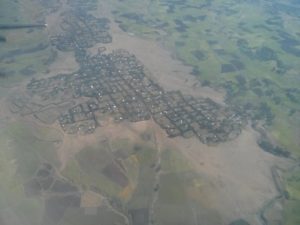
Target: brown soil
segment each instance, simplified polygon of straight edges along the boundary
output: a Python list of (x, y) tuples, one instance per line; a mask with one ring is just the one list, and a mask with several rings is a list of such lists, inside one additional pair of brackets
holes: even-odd
[(90, 191), (87, 191), (83, 193), (81, 197), (81, 202), (80, 206), (86, 208), (94, 207), (98, 207), (101, 206), (102, 202), (104, 198), (100, 195), (94, 192)]

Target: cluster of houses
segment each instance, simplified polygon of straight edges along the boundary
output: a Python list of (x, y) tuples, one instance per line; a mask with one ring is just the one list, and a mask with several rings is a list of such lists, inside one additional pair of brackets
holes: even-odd
[(44, 101), (54, 101), (58, 98), (74, 100), (77, 104), (59, 117), (59, 122), (63, 130), (70, 134), (86, 134), (93, 133), (98, 126), (101, 126), (100, 116), (104, 114), (112, 116), (116, 122), (125, 121), (135, 122), (153, 119), (161, 128), (165, 130), (169, 137), (174, 137), (179, 136), (188, 137), (195, 136), (199, 138), (201, 142), (208, 144), (222, 142), (235, 137), (240, 133), (245, 121), (245, 119), (233, 110), (227, 107), (219, 105), (208, 98), (195, 98), (191, 96), (185, 96), (179, 91), (164, 91), (162, 87), (146, 75), (142, 63), (137, 60), (135, 56), (124, 50), (117, 50), (110, 53), (104, 53), (100, 50), (97, 55), (90, 56), (81, 52), (80, 57), (80, 69), (76, 73), (64, 75), (58, 75), (47, 79), (33, 80), (28, 84), (27, 88), (32, 96), (38, 95)]
[(98, 43), (110, 43), (112, 40), (112, 38), (108, 31), (109, 31), (109, 20), (106, 18), (97, 18), (92, 15), (85, 12), (86, 11), (72, 10), (64, 13), (62, 21), (60, 25), (62, 32), (59, 34), (51, 37), (51, 42), (58, 50), (63, 51), (70, 51), (76, 48), (89, 48), (93, 46)]

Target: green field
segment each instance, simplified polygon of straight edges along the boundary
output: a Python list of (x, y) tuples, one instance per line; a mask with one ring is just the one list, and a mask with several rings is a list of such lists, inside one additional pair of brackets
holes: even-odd
[(97, 188), (106, 194), (113, 196), (116, 196), (121, 190), (121, 188), (110, 180), (109, 178), (105, 177), (102, 171), (106, 165), (112, 162), (112, 158), (108, 151), (107, 146), (101, 146), (101, 144), (98, 148), (92, 147), (87, 147), (77, 154), (74, 159), (69, 161), (66, 167), (62, 173), (67, 178), (80, 185), (85, 188), (89, 189), (91, 187), (95, 187)]
[(299, 209), (300, 207), (300, 200), (291, 200), (286, 203), (284, 212), (285, 220), (285, 224), (288, 225), (295, 225), (300, 223)]

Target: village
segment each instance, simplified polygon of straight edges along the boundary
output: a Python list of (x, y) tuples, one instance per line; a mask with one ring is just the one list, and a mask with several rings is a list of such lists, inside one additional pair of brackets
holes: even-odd
[(222, 106), (207, 98), (195, 98), (191, 96), (185, 96), (179, 91), (164, 91), (162, 87), (145, 74), (144, 67), (142, 64), (135, 56), (124, 50), (116, 50), (110, 53), (104, 53), (105, 49), (100, 48), (97, 54), (92, 56), (87, 54), (85, 50), (81, 49), (77, 49), (76, 59), (80, 64), (80, 69), (75, 73), (58, 75), (50, 78), (37, 80), (33, 79), (27, 86), (28, 93), (32, 96), (39, 96), (43, 102), (54, 102), (58, 99), (75, 99), (77, 104), (66, 112), (60, 115), (58, 120), (62, 128), (66, 133), (73, 134), (86, 134), (93, 133), (97, 127), (101, 126), (101, 122), (99, 118), (102, 115), (111, 115), (115, 122), (127, 121), (132, 122), (144, 121), (152, 119), (171, 137), (181, 136), (186, 138), (196, 136), (202, 142), (208, 144), (223, 142), (236, 137), (241, 132), (242, 128), (245, 124), (245, 119), (233, 110), (228, 107)]
[(76, 10), (65, 12), (62, 16), (62, 20), (60, 25), (61, 33), (51, 36), (51, 44), (61, 51), (71, 51), (77, 48), (89, 48), (93, 46), (97, 43), (110, 43), (112, 40), (112, 38), (108, 31), (109, 29), (109, 20), (106, 18), (97, 18), (92, 15), (87, 13), (84, 11), (77, 11)]

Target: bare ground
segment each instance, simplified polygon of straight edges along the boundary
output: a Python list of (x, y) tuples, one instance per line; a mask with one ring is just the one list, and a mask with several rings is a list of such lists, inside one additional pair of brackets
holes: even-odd
[[(105, 141), (109, 140), (126, 139), (132, 143), (136, 143), (142, 141), (139, 134), (145, 131), (149, 126), (149, 121), (144, 121), (136, 123), (127, 123), (127, 122), (116, 124), (110, 119), (106, 119), (108, 120), (102, 121), (102, 126), (97, 128), (95, 132), (91, 135), (79, 136), (81, 135), (65, 135), (63, 143), (61, 147), (58, 151), (58, 155), (61, 162), (61, 166), (60, 170), (63, 170), (67, 162), (74, 157), (76, 153), (83, 149), (87, 146), (95, 146), (100, 145)], [(57, 124), (53, 126), (58, 126)]]
[(283, 168), (289, 166), (291, 162), (285, 159), (279, 158), (264, 152), (257, 146), (256, 141), (259, 134), (255, 132), (252, 128), (247, 127), (238, 138), (232, 141), (215, 146), (209, 146), (201, 144), (198, 140), (194, 139), (187, 140), (182, 138), (171, 139), (178, 148), (185, 155), (187, 159), (202, 176), (204, 179), (205, 183), (201, 188), (201, 196), (198, 198), (208, 205), (219, 212), (225, 224), (238, 218), (246, 218), (254, 224), (260, 224), (256, 216), (261, 207), (269, 200), (278, 194), (272, 178), (271, 169), (273, 165), (281, 165)]

